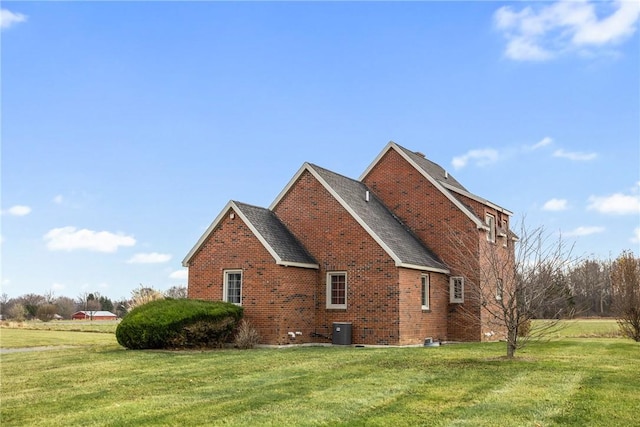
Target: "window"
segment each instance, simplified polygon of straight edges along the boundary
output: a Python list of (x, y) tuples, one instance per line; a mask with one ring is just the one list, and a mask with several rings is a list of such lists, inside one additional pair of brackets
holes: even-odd
[(342, 272), (333, 272), (327, 274), (327, 302), (326, 304), (327, 308), (332, 308), (345, 309), (347, 306), (347, 288), (346, 273)]
[(487, 240), (491, 242), (495, 242), (496, 238), (496, 225), (495, 218), (494, 216), (490, 214), (486, 214), (485, 219), (486, 222), (489, 228), (487, 236)]
[(240, 305), (241, 304), (242, 282), (242, 270), (230, 270), (224, 272), (224, 278), (223, 299), (224, 301)]
[(464, 277), (450, 277), (450, 303), (464, 303)]
[(422, 310), (430, 310), (430, 282), (428, 273), (421, 276), (421, 300)]
[(504, 288), (503, 287), (503, 280), (501, 279), (497, 279), (496, 288), (496, 300), (502, 300)]

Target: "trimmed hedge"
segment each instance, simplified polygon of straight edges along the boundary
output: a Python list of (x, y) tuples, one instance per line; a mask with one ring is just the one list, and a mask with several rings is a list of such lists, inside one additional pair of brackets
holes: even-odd
[(161, 349), (219, 347), (228, 340), (242, 317), (243, 311), (242, 307), (229, 303), (219, 301), (215, 302), (189, 299), (163, 299), (150, 302), (135, 308), (124, 317), (117, 327), (116, 332), (116, 337), (119, 344), (130, 349)]

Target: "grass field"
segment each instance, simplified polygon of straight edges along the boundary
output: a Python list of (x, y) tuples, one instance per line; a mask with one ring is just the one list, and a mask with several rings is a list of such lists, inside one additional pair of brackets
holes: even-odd
[[(103, 333), (1, 328), (0, 345), (3, 349), (31, 346), (59, 346), (55, 349), (2, 354), (0, 424), (4, 426), (121, 425), (311, 425), (544, 426), (566, 425), (583, 426), (640, 426), (640, 344), (618, 338), (557, 338), (545, 343), (532, 343), (510, 361), (503, 359), (504, 343), (465, 344), (428, 348), (303, 347), (278, 349), (196, 351), (184, 352), (123, 350), (116, 342), (113, 334)], [(588, 325), (568, 325), (562, 334), (590, 336)]]

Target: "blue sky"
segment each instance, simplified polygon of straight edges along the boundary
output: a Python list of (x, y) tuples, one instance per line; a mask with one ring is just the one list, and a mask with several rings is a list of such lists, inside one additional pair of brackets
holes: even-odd
[(419, 152), (448, 169), (469, 190), (511, 210), (530, 227), (544, 226), (549, 233), (575, 243), (574, 255), (610, 257), (628, 248), (640, 253), (640, 47), (638, 2), (433, 2), (381, 3), (351, 2), (272, 3), (160, 2), (6, 2), (2, 3), (1, 47), (2, 119), (2, 292), (12, 297), (35, 292), (76, 297), (85, 292), (98, 292), (113, 299), (127, 297), (140, 283), (161, 290), (187, 282), (181, 260), (230, 199), (267, 207), (305, 160), (357, 179), (390, 139)]

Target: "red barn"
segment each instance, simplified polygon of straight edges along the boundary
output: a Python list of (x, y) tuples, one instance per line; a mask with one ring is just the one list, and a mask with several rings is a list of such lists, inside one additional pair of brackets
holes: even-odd
[(108, 311), (78, 311), (72, 315), (72, 320), (116, 320), (118, 316)]

